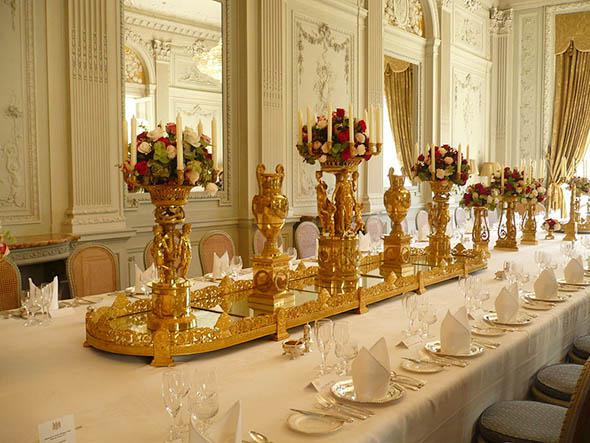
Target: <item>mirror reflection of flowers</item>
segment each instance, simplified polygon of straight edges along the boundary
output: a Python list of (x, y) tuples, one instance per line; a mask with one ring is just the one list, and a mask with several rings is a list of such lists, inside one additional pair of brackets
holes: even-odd
[(521, 200), (522, 203), (535, 202), (542, 203), (546, 199), (547, 195), (547, 191), (543, 184), (541, 180), (537, 179), (531, 181), (526, 184), (522, 193)]
[(576, 184), (576, 190), (578, 194), (586, 194), (584, 195), (590, 194), (590, 182), (589, 178), (576, 176), (577, 177), (572, 177), (568, 183), (568, 189), (570, 190), (572, 189), (572, 185)]
[(516, 168), (512, 169), (509, 167), (505, 167), (500, 173), (496, 172), (492, 178), (491, 187), (499, 191), (500, 196), (505, 197), (520, 197), (526, 188), (526, 183), (524, 177), (524, 173)]
[[(412, 167), (412, 175), (422, 181), (449, 181), (457, 185), (461, 186), (465, 185), (469, 177), (469, 166), (468, 159), (461, 157), (461, 162), (460, 166), (458, 165), (459, 157), (459, 152), (457, 149), (445, 144), (441, 146), (432, 146), (427, 153), (418, 155), (417, 161)], [(431, 163), (431, 159), (433, 150), (435, 159), (434, 166)]]
[(477, 207), (484, 207), (490, 210), (494, 210), (500, 201), (499, 196), (499, 191), (488, 186), (486, 186), (481, 183), (477, 183), (468, 186), (460, 202), (460, 206), (468, 208)]
[(144, 131), (136, 136), (136, 153), (134, 156), (132, 145), (130, 153), (127, 149), (126, 159), (121, 166), (129, 192), (135, 192), (151, 185), (175, 185), (179, 182), (177, 170), (183, 171), (183, 185), (192, 186), (202, 185), (209, 194), (217, 192), (217, 185), (213, 182), (217, 180), (211, 152), (212, 144), (210, 137), (204, 134), (199, 135), (195, 130), (186, 126), (182, 135), (182, 167), (178, 169), (177, 134), (177, 127), (175, 123), (167, 123), (164, 128), (160, 125), (149, 131)]
[[(311, 135), (307, 124), (303, 126), (296, 147), (306, 163), (313, 164), (317, 161), (324, 163), (329, 160), (344, 161), (359, 157), (368, 161), (374, 153), (370, 147), (366, 121), (352, 119), (348, 116), (343, 108), (337, 108), (332, 114), (332, 129), (331, 146), (328, 142), (328, 132), (329, 119), (323, 115), (317, 116), (315, 122), (311, 128)], [(350, 127), (353, 127), (354, 132), (351, 143)], [(311, 149), (309, 145), (310, 135), (312, 143)]]
[(544, 221), (544, 222), (541, 226), (543, 230), (548, 231), (557, 231), (561, 229), (561, 226), (557, 219), (549, 218)]

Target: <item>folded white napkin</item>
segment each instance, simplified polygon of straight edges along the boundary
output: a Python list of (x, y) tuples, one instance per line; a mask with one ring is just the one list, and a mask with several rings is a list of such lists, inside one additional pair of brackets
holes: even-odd
[(564, 276), (567, 283), (574, 284), (579, 284), (584, 282), (584, 269), (581, 261), (577, 258), (572, 258), (568, 263), (564, 269)]
[(42, 288), (37, 287), (33, 282), (31, 278), (29, 278), (29, 289), (32, 295), (36, 295), (40, 293), (44, 295), (50, 292), (51, 296), (51, 300), (49, 306), (49, 312), (55, 311), (59, 309), (58, 302), (58, 289), (59, 285), (57, 276), (55, 276), (51, 283)]
[(440, 340), (441, 342), (441, 351), (446, 354), (456, 355), (469, 352), (471, 344), (471, 333), (466, 309), (464, 305), (452, 315), (449, 309), (441, 324)]
[(358, 233), (359, 243), (359, 250), (365, 252), (370, 250), (371, 248), (371, 242), (370, 235), (368, 234), (364, 234), (361, 232)]
[(429, 225), (425, 223), (419, 226), (417, 234), (417, 240), (420, 241), (426, 241), (428, 240), (428, 236), (430, 233), (430, 229)]
[(147, 269), (143, 272), (135, 263), (135, 284), (134, 288), (135, 292), (139, 292), (141, 290), (142, 286), (157, 279), (157, 273), (154, 263)]
[(215, 252), (214, 255), (213, 269), (212, 273), (214, 278), (221, 278), (225, 276), (228, 272), (229, 268), (229, 257), (227, 251), (221, 256), (221, 259)]
[(229, 408), (223, 416), (209, 427), (207, 431), (207, 436), (203, 436), (191, 427), (189, 438), (189, 443), (242, 443), (242, 429), (241, 406), (240, 401), (238, 401), (230, 408)]
[(508, 322), (512, 321), (517, 317), (520, 305), (518, 295), (518, 290), (516, 284), (512, 284), (509, 288), (503, 287), (500, 292), (495, 301), (495, 307), (498, 320), (502, 322)]
[(361, 348), (358, 355), (353, 362), (351, 368), (352, 378), (356, 396), (359, 401), (370, 401), (382, 398), (386, 395), (389, 386), (390, 372), (390, 367), (389, 356), (384, 338), (381, 338), (369, 351), (364, 347)]
[(537, 279), (534, 284), (534, 291), (536, 296), (540, 299), (547, 299), (554, 298), (557, 294), (558, 286), (553, 269), (549, 268), (542, 271)]

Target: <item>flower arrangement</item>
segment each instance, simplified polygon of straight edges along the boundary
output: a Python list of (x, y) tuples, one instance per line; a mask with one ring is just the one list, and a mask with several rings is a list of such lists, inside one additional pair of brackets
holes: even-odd
[[(325, 115), (318, 116), (310, 131), (309, 125), (304, 125), (296, 147), (306, 163), (313, 164), (317, 161), (324, 163), (329, 160), (341, 162), (356, 158), (361, 158), (368, 161), (374, 153), (370, 148), (366, 122), (362, 120), (357, 120), (346, 115), (344, 108), (337, 108), (332, 114), (331, 143), (328, 144), (329, 120)], [(351, 144), (351, 126), (354, 131)], [(309, 146), (310, 139), (312, 144)]]
[(586, 194), (584, 195), (590, 194), (590, 180), (586, 177), (581, 177), (577, 176), (571, 178), (568, 184), (568, 189), (571, 190), (573, 184), (577, 185), (576, 186), (576, 191), (580, 194)]
[(500, 174), (496, 173), (494, 175), (490, 186), (494, 189), (498, 190), (500, 197), (520, 197), (523, 193), (527, 183), (525, 182), (523, 172), (516, 168), (512, 169), (509, 167), (505, 167)]
[(547, 218), (543, 223), (541, 227), (547, 232), (551, 231), (560, 230), (561, 226), (558, 220), (551, 218)]
[[(460, 166), (458, 165), (459, 157), (459, 151), (447, 144), (442, 146), (433, 146), (427, 154), (420, 154), (417, 159), (417, 163), (412, 166), (412, 172), (413, 176), (418, 178), (422, 181), (450, 181), (455, 184), (461, 186), (465, 185), (469, 176), (469, 167), (468, 160), (461, 157), (461, 162)], [(434, 176), (432, 171), (431, 160), (433, 150), (435, 159), (434, 168)]]
[(1, 224), (0, 227), (0, 259), (2, 259), (8, 255), (9, 253), (8, 243), (9, 243), (15, 240), (8, 230), (3, 230)]
[(521, 202), (524, 203), (534, 202), (541, 203), (546, 199), (547, 195), (547, 191), (543, 184), (541, 180), (535, 179), (525, 185), (521, 198)]
[(488, 186), (478, 183), (468, 186), (460, 202), (460, 206), (469, 208), (476, 207), (484, 207), (490, 210), (494, 210), (499, 203), (499, 191)]
[[(210, 137), (203, 134), (199, 136), (192, 128), (186, 127), (182, 134), (182, 168), (178, 169), (177, 134), (177, 127), (175, 123), (168, 123), (164, 128), (159, 125), (151, 131), (144, 131), (136, 136), (136, 159), (133, 154), (121, 166), (129, 191), (136, 192), (147, 186), (154, 185), (180, 184), (194, 186), (199, 185), (204, 186), (207, 192), (214, 194), (217, 190), (217, 186), (213, 181), (215, 175), (212, 156), (208, 149), (212, 146)], [(180, 170), (182, 183), (179, 183), (178, 170)]]

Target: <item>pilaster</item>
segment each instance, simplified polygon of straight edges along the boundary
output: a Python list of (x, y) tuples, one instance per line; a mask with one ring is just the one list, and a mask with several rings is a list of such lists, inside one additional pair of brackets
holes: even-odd
[[(170, 42), (153, 39), (152, 43), (155, 65), (157, 84), (164, 85), (170, 85), (170, 55), (171, 51)], [(169, 111), (170, 105), (169, 87), (156, 87), (155, 94), (155, 103), (156, 121), (166, 124), (170, 119)]]
[(451, 127), (452, 123), (451, 118), (452, 114), (451, 103), (451, 87), (452, 89), (451, 67), (452, 25), (453, 15), (452, 11), (453, 7), (453, 0), (438, 0), (440, 23), (440, 53), (439, 62), (440, 70), (439, 74), (440, 83), (439, 88), (440, 92), (439, 96), (440, 104), (440, 115), (439, 138), (438, 143), (442, 144), (447, 143), (451, 143)]

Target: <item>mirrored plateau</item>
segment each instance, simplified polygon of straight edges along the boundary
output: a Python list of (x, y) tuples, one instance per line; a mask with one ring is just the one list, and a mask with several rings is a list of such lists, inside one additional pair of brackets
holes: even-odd
[(420, 254), (411, 255), (411, 274), (400, 278), (393, 271), (384, 277), (381, 255), (365, 256), (361, 261), (361, 275), (356, 289), (331, 294), (327, 289), (318, 287), (316, 283), (317, 266), (306, 267), (301, 263), (296, 270), (290, 271), (288, 294), (274, 301), (274, 305), (262, 307), (251, 300), (252, 280), (233, 280), (226, 276), (219, 285), (213, 285), (191, 292), (191, 312), (196, 318), (196, 327), (181, 331), (170, 331), (164, 328), (153, 331), (148, 328), (147, 316), (152, 307), (150, 299), (138, 300), (129, 298), (123, 293), (119, 294), (111, 307), (89, 308), (86, 317), (86, 345), (109, 352), (133, 355), (154, 356), (153, 364), (159, 366), (171, 364), (174, 356), (203, 353), (233, 346), (270, 335), (276, 340), (283, 340), (289, 336), (289, 329), (323, 318), (349, 311), (366, 313), (370, 304), (398, 296), (411, 291), (424, 292), (428, 286), (469, 274), (485, 268), (488, 263), (478, 254), (466, 249), (464, 255), (452, 257), (452, 261), (435, 267), (427, 265)]

